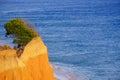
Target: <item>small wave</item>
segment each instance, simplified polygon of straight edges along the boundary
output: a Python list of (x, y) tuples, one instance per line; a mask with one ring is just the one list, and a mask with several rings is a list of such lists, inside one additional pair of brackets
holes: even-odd
[(79, 78), (74, 74), (70, 73), (59, 67), (54, 65), (53, 68), (55, 73), (55, 77), (60, 80), (85, 80), (87, 79)]
[(1, 12), (5, 14), (9, 13), (18, 12), (16, 13), (21, 12), (28, 12), (39, 11), (37, 10), (42, 11), (44, 10), (37, 8), (39, 9), (35, 8), (37, 9), (25, 9), (17, 10), (19, 9), (13, 10), (3, 11)]
[[(76, 74), (71, 68), (72, 68), (72, 65), (70, 65), (66, 67), (65, 66), (67, 65), (60, 63), (53, 63), (53, 68), (55, 77), (59, 80), (90, 80), (82, 74), (80, 72), (80, 75)], [(61, 67), (61, 65), (62, 65), (62, 66)], [(74, 68), (73, 67), (73, 69), (74, 69)]]

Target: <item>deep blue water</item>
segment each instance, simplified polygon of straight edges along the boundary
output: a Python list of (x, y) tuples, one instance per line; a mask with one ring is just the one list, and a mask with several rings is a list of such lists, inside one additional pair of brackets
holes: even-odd
[(16, 17), (20, 17), (24, 19), (30, 20), (35, 26), (35, 28), (42, 38), (48, 48), (49, 56), (51, 62), (69, 70), (70, 71), (72, 71), (80, 76), (86, 78), (86, 80), (120, 80), (120, 1), (118, 0), (2, 0), (4, 1), (0, 1), (0, 44), (5, 44), (7, 39), (7, 43), (11, 44), (11, 39), (6, 38), (4, 37), (5, 31), (3, 27), (4, 22), (12, 18)]

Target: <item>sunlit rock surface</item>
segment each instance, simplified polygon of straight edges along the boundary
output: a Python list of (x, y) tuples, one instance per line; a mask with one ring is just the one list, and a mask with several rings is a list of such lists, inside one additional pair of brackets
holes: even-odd
[(37, 37), (35, 38), (25, 46), (24, 50), (21, 56), (21, 57), (18, 58), (16, 54), (16, 50), (12, 49), (0, 50), (0, 80), (55, 80), (51, 66), (48, 59), (47, 49), (40, 37)]

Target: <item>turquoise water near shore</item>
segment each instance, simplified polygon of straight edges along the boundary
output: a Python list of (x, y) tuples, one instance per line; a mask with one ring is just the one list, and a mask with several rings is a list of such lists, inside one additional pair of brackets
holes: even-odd
[(120, 34), (120, 1), (118, 0), (86, 0), (5, 0), (0, 2), (0, 44), (8, 43), (12, 46), (13, 46), (12, 42), (12, 38), (6, 38), (4, 37), (5, 31), (3, 27), (4, 22), (12, 18), (16, 17), (20, 17), (24, 19), (30, 20), (35, 26), (36, 31), (40, 34), (45, 44), (48, 48), (49, 56), (49, 58), (53, 65), (57, 65), (65, 69), (69, 72), (72, 72), (77, 75), (87, 80), (120, 80)]

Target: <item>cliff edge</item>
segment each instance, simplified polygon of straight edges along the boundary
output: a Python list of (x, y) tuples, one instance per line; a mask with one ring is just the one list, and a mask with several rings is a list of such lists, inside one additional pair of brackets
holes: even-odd
[(36, 37), (32, 39), (25, 47), (20, 57), (17, 57), (16, 50), (12, 49), (10, 49), (0, 50), (0, 80), (55, 80), (51, 66), (49, 62), (48, 56), (47, 49), (40, 37)]

